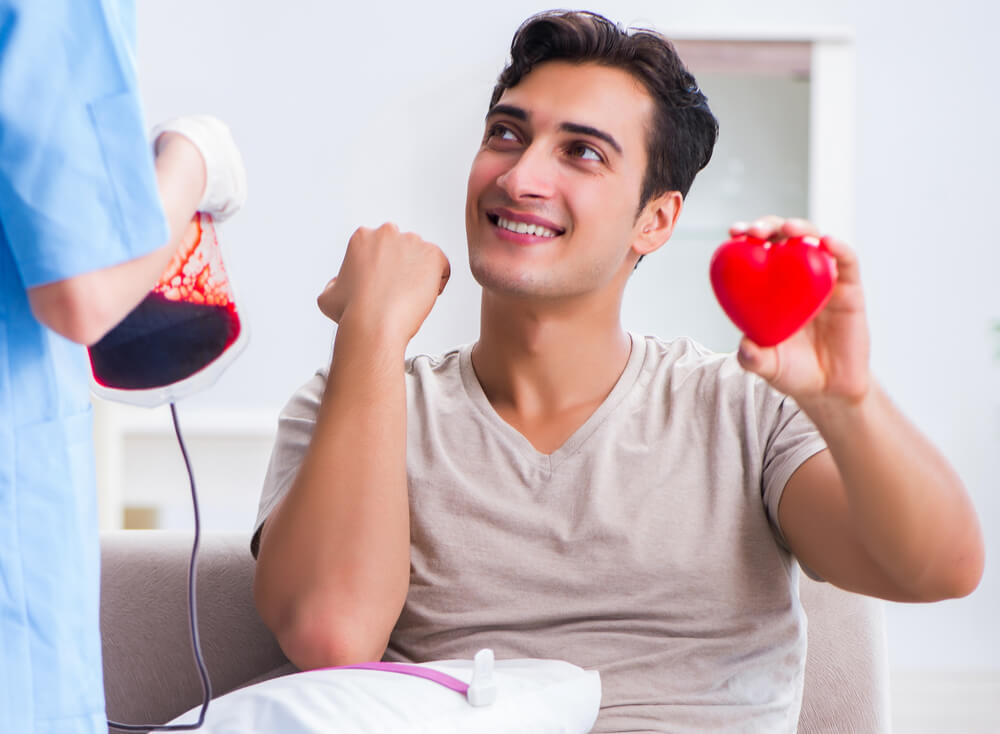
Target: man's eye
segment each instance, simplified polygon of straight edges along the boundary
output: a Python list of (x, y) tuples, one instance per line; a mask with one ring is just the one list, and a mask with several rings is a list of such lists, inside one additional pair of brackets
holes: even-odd
[(487, 133), (487, 140), (495, 139), (509, 141), (517, 141), (517, 137), (513, 131), (505, 125), (499, 124), (495, 124), (490, 127)]
[(603, 161), (603, 158), (597, 150), (588, 144), (582, 143), (576, 143), (569, 147), (569, 154), (582, 160)]

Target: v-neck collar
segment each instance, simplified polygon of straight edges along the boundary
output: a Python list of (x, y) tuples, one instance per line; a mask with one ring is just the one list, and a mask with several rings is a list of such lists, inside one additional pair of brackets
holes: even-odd
[(521, 433), (498, 414), (489, 401), (476, 375), (472, 362), (472, 351), (475, 344), (467, 344), (460, 349), (459, 360), (462, 382), (467, 395), (490, 426), (509, 442), (524, 459), (541, 468), (551, 470), (578, 450), (597, 429), (633, 387), (640, 372), (645, 356), (645, 339), (630, 333), (631, 347), (629, 358), (621, 375), (606, 398), (577, 430), (556, 450), (548, 454), (541, 452)]

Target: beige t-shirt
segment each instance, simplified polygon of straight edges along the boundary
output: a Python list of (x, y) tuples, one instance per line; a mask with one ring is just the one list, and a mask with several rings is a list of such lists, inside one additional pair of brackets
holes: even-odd
[[(805, 619), (797, 596), (798, 566), (782, 544), (776, 510), (787, 479), (803, 461), (826, 446), (795, 404), (740, 367), (732, 355), (712, 354), (686, 338), (669, 341), (632, 336), (632, 352), (623, 374), (603, 404), (557, 451), (543, 455), (491, 408), (471, 364), (471, 344), (437, 358), (418, 356), (407, 361), (408, 469), (411, 515), (411, 576), (407, 599), (384, 659), (409, 662), (472, 657), (479, 648), (492, 647), (498, 658), (526, 657), (563, 659), (602, 674), (602, 707), (594, 732), (796, 732), (805, 662)], [(278, 436), (261, 497), (257, 530), (290, 486), (306, 450), (326, 381), (322, 371), (293, 396), (281, 416)]]

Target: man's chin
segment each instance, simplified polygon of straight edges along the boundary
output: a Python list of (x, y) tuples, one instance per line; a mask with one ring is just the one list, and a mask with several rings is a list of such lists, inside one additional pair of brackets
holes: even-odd
[(575, 294), (569, 293), (549, 276), (543, 277), (538, 273), (521, 271), (517, 272), (507, 269), (501, 269), (485, 263), (470, 262), (472, 275), (485, 291), (499, 296), (511, 298), (549, 300)]
[(500, 268), (485, 262), (479, 262), (474, 258), (470, 258), (470, 265), (471, 273), (478, 284), (486, 290), (511, 295), (522, 295), (527, 296), (534, 295), (533, 278), (524, 273), (516, 273), (509, 270)]

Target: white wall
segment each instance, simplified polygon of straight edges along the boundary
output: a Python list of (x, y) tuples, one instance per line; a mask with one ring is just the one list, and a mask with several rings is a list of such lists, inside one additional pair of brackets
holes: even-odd
[(900, 666), (985, 667), (996, 670), (1000, 662), (1000, 571), (996, 562), (1000, 549), (1000, 359), (1000, 339), (990, 339), (989, 321), (1000, 319), (1000, 253), (995, 220), (1000, 192), (995, 173), (1000, 160), (1000, 109), (996, 93), (1000, 56), (993, 34), (1000, 17), (997, 4), (984, 1), (940, 4), (922, 3), (903, 12), (903, 3), (871, 4), (857, 15), (859, 68), (858, 203), (857, 231), (866, 255), (863, 264), (872, 323), (874, 367), (900, 405), (952, 460), (973, 494), (987, 534), (987, 571), (981, 587), (971, 598), (937, 605), (890, 607), (889, 626), (893, 662)]
[[(247, 209), (222, 229), (226, 258), (253, 341), (247, 351), (212, 389), (182, 404), (183, 412), (245, 411), (273, 417), (287, 398), (328, 356), (332, 328), (315, 310), (314, 297), (338, 267), (348, 236), (356, 226), (392, 220), (439, 244), (452, 260), (455, 275), (410, 351), (436, 351), (477, 338), (478, 293), (465, 265), (463, 214), (465, 179), (495, 75), (501, 69), (513, 30), (530, 13), (548, 6), (517, 0), (495, 5), (446, 1), (346, 4), (321, 1), (145, 0), (139, 7), (139, 61), (148, 117), (153, 121), (185, 112), (209, 111), (229, 121), (242, 147), (251, 175)], [(972, 493), (988, 535), (988, 572), (979, 590), (968, 599), (937, 605), (887, 608), (893, 668), (1000, 671), (1000, 577), (994, 559), (1000, 548), (1000, 410), (1000, 341), (989, 334), (989, 321), (1000, 318), (1000, 254), (996, 227), (999, 108), (996, 98), (1000, 53), (993, 37), (1000, 15), (992, 0), (940, 3), (832, 1), (684, 2), (624, 0), (590, 6), (622, 22), (653, 24), (661, 29), (852, 28), (857, 52), (856, 248), (861, 252), (872, 329), (874, 370), (894, 398), (954, 463)], [(255, 507), (256, 487), (245, 501)]]

